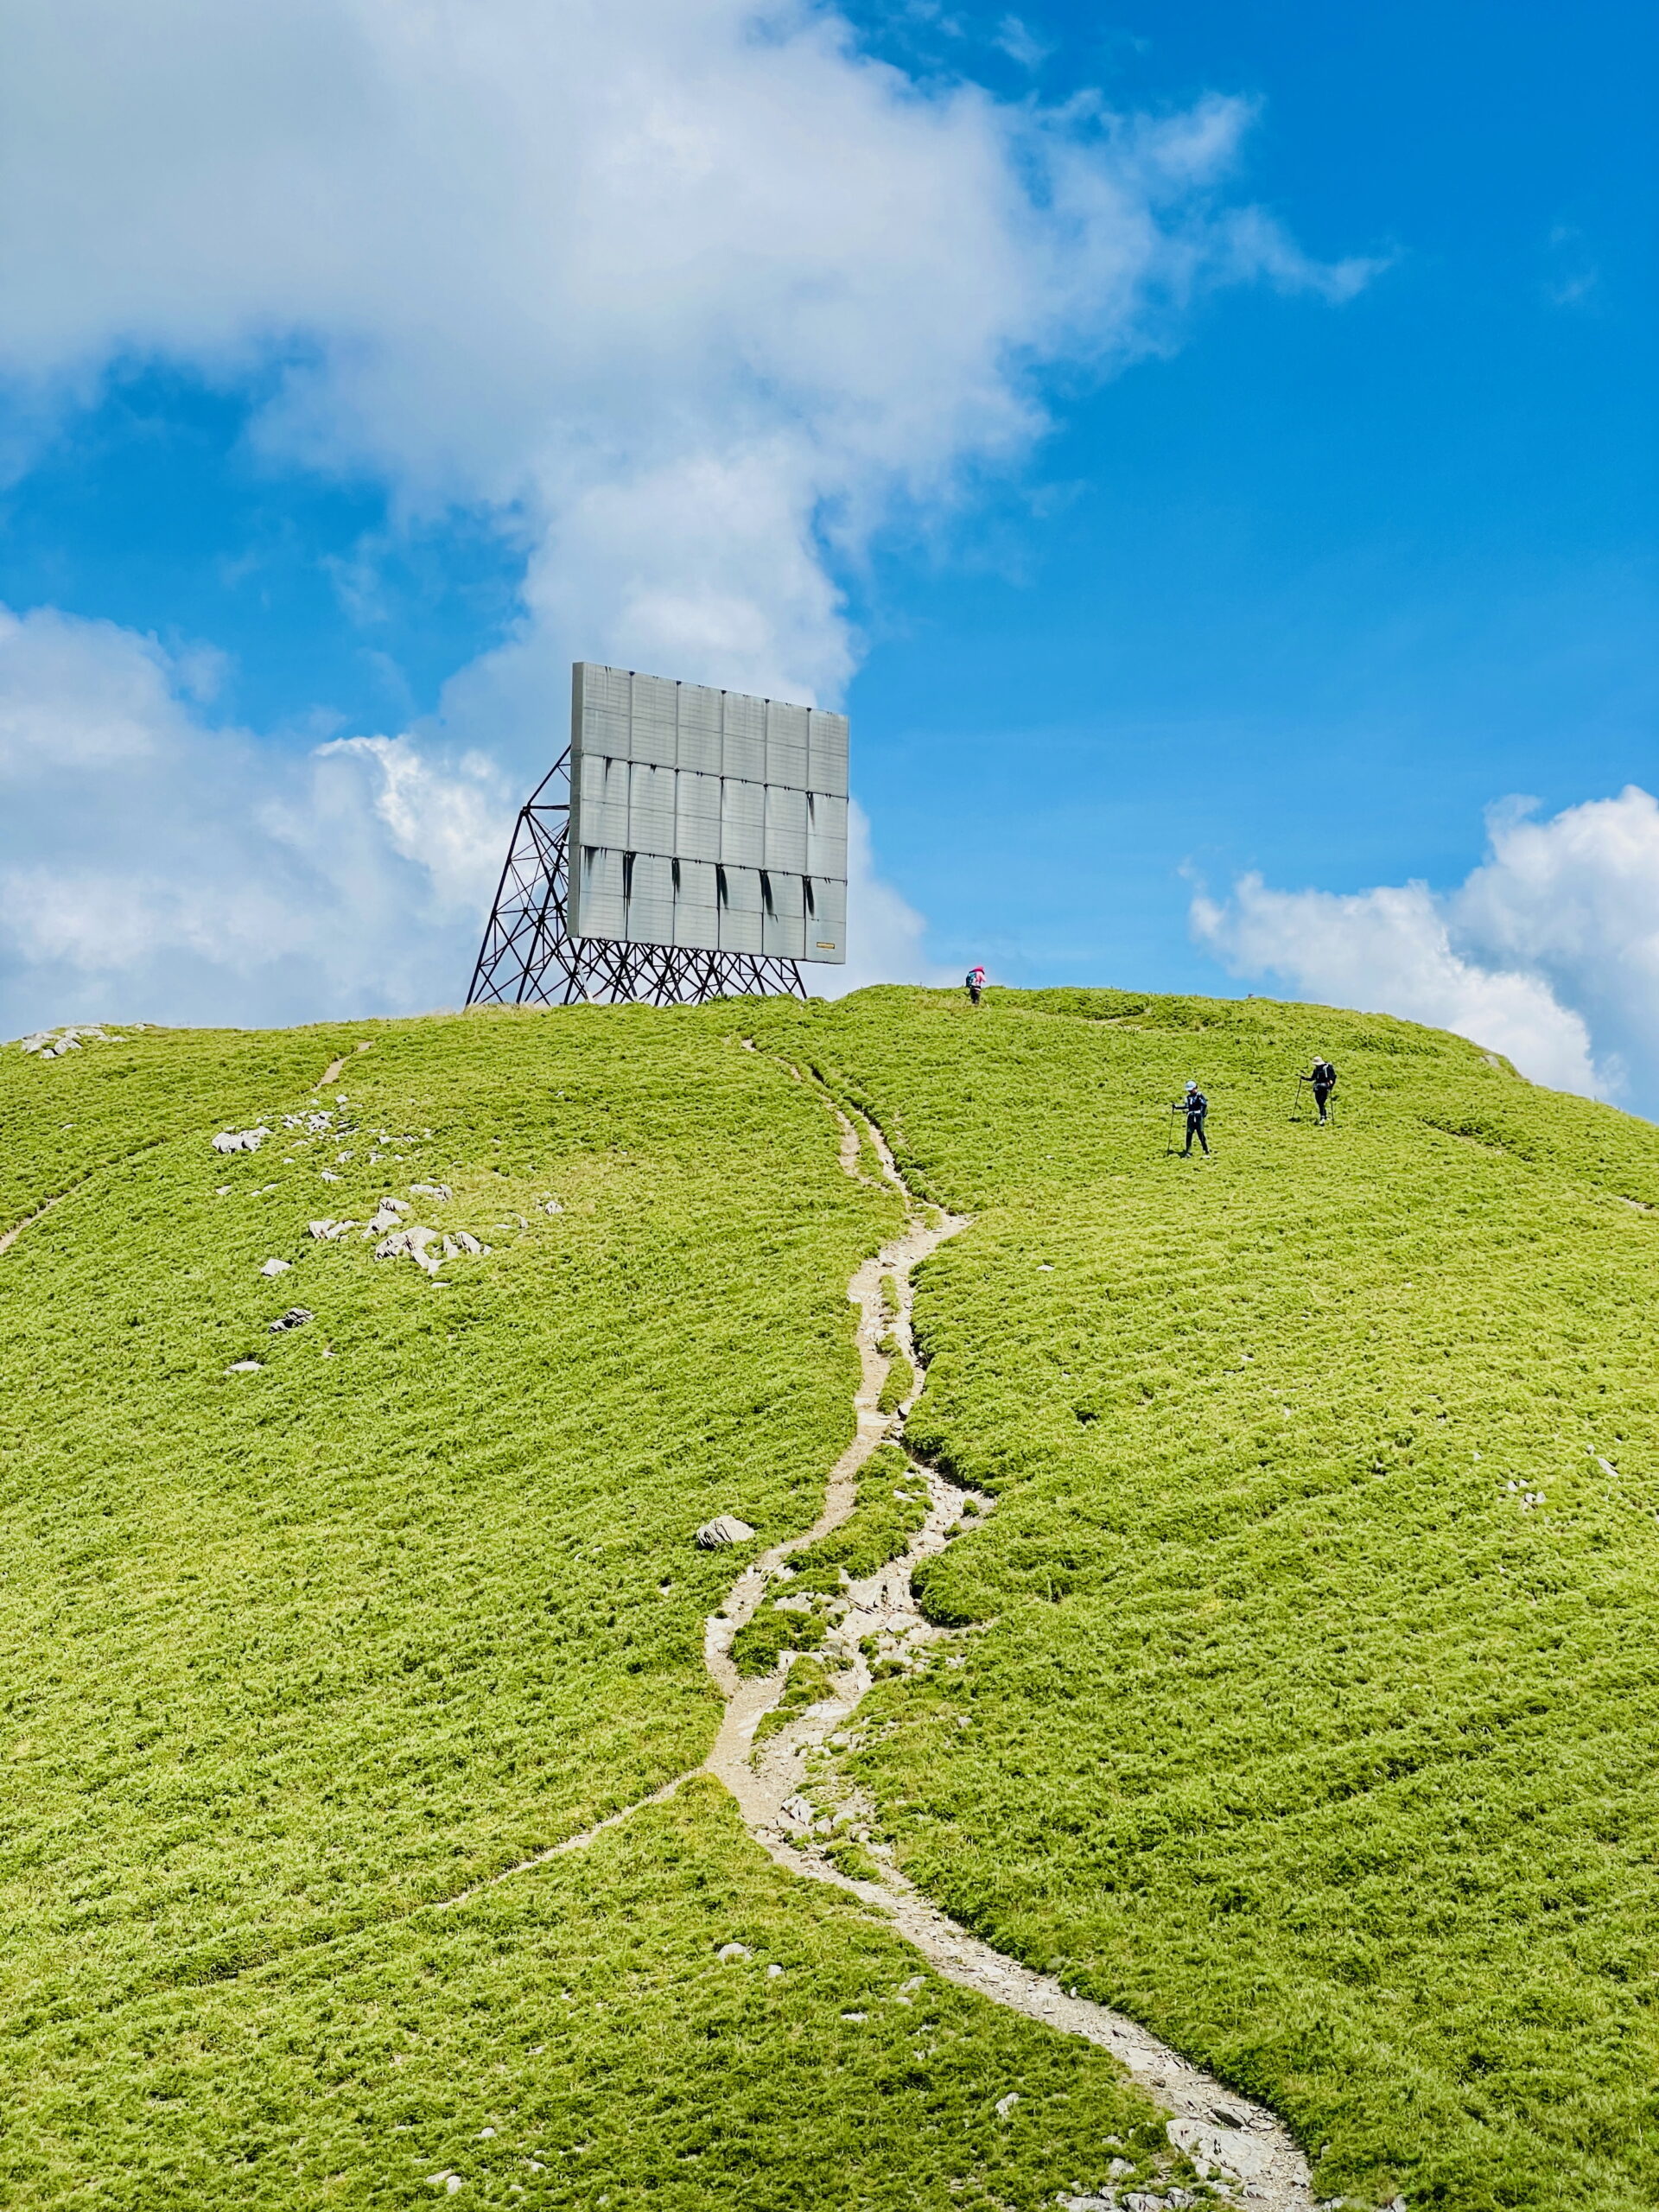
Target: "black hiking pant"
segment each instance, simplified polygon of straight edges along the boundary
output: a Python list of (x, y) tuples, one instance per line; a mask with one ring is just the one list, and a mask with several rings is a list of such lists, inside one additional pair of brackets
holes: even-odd
[(1327, 1120), (1327, 1103), (1334, 1086), (1317, 1084), (1313, 1087), (1313, 1094), (1318, 1109), (1319, 1122), (1323, 1122)]
[(1205, 1130), (1205, 1115), (1201, 1112), (1189, 1112), (1185, 1118), (1185, 1142), (1182, 1156), (1190, 1156), (1195, 1135), (1206, 1157), (1210, 1154)]
[(971, 1004), (976, 1007), (979, 1005), (981, 998), (981, 988), (976, 985), (971, 984), (967, 987)]

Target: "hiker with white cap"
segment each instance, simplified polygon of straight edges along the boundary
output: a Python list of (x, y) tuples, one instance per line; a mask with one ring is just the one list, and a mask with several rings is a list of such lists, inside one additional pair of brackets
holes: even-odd
[(1327, 1105), (1337, 1082), (1336, 1070), (1327, 1058), (1320, 1056), (1314, 1058), (1309, 1078), (1317, 1106), (1319, 1123), (1325, 1123), (1328, 1120)]
[(1185, 1140), (1182, 1157), (1191, 1157), (1195, 1135), (1206, 1158), (1210, 1154), (1205, 1126), (1208, 1103), (1207, 1097), (1199, 1089), (1195, 1079), (1189, 1079), (1179, 1110), (1184, 1110), (1185, 1116)]

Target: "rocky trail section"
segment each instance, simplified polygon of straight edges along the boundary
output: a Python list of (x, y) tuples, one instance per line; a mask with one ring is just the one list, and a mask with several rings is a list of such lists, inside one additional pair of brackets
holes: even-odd
[[(1058, 2031), (1076, 2034), (1110, 2052), (1169, 2118), (1168, 2138), (1208, 2185), (1204, 2196), (1273, 2212), (1313, 2212), (1306, 2162), (1279, 2120), (1175, 2054), (1137, 2024), (1001, 1955), (925, 1899), (893, 1866), (865, 1807), (836, 1774), (836, 1755), (857, 1741), (850, 1727), (874, 1672), (962, 1661), (952, 1649), (969, 1631), (940, 1629), (925, 1621), (912, 1587), (912, 1572), (989, 1510), (991, 1503), (912, 1461), (911, 1479), (927, 1487), (927, 1515), (902, 1555), (873, 1575), (845, 1586), (836, 1618), (814, 1657), (829, 1670), (830, 1694), (768, 1732), (761, 1726), (784, 1698), (793, 1654), (762, 1680), (745, 1679), (732, 1660), (733, 1640), (763, 1604), (787, 1590), (789, 1556), (826, 1536), (853, 1513), (860, 1469), (884, 1441), (901, 1438), (905, 1416), (923, 1380), (912, 1328), (913, 1270), (967, 1219), (918, 1205), (880, 1130), (867, 1120), (861, 1133), (907, 1211), (904, 1231), (855, 1271), (848, 1294), (859, 1309), (856, 1435), (830, 1472), (823, 1510), (811, 1529), (770, 1549), (747, 1566), (705, 1634), (705, 1662), (726, 1705), (721, 1727), (706, 1766), (729, 1789), (750, 1831), (777, 1863), (794, 1873), (841, 1888), (878, 1913), (945, 1978)], [(1096, 2191), (1056, 2200), (1076, 2212), (1141, 2212), (1205, 2200), (1161, 2175), (1148, 2184), (1103, 2150), (1103, 2177)], [(895, 1340), (917, 1370), (912, 1399), (887, 1415), (877, 1406), (889, 1365), (881, 1339)], [(864, 1146), (854, 1122), (837, 1106), (842, 1168), (855, 1177)], [(870, 1872), (847, 1872), (849, 1846)], [(883, 1278), (896, 1287), (899, 1310), (893, 1315)]]

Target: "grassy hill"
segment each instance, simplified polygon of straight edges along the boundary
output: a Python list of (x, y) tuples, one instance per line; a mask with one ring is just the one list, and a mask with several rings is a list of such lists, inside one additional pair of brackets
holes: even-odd
[[(261, 1035), (149, 1033), (47, 1063), (0, 1052), (0, 1230), (60, 1198), (0, 1258), (0, 1688), (8, 1760), (0, 1849), (9, 1945), (0, 2178), (17, 2204), (411, 2204), (439, 2193), (549, 2206), (1034, 2206), (1100, 2177), (1104, 2139), (1150, 2143), (1156, 2120), (1101, 2056), (931, 1979), (906, 2004), (914, 1955), (853, 1904), (773, 1870), (709, 1781), (462, 1905), (448, 1903), (672, 1780), (706, 1752), (719, 1714), (699, 1646), (734, 1563), (690, 1543), (699, 1522), (730, 1510), (770, 1540), (810, 1523), (851, 1421), (847, 1277), (896, 1224), (894, 1199), (842, 1176), (824, 1088), (873, 1113), (915, 1187), (976, 1217), (925, 1268), (917, 1306), (930, 1377), (910, 1440), (1001, 1503), (925, 1576), (935, 1618), (981, 1624), (962, 1669), (881, 1683), (850, 1761), (909, 1874), (998, 1947), (1131, 2012), (1290, 2120), (1327, 2196), (1461, 2208), (1649, 2206), (1659, 2200), (1654, 2024), (1659, 1414), (1653, 1381), (1659, 1130), (1529, 1085), (1469, 1044), (1391, 1021), (1288, 1007), (1073, 992), (954, 998), (886, 989), (830, 1006), (478, 1014)], [(424, 1272), (308, 1222), (370, 1219), (384, 1195), (491, 1247)], [(1164, 1105), (1194, 1075), (1211, 1096), (1212, 1163), (1165, 1159)], [(1343, 1072), (1336, 1128), (1288, 1119), (1294, 1072), (1323, 1048)], [(213, 1131), (264, 1124), (257, 1153), (215, 1154)]]

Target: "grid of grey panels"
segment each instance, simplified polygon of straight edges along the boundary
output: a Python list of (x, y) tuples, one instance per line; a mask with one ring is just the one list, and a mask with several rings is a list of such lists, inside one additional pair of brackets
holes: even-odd
[(845, 957), (849, 723), (840, 714), (580, 662), (573, 669), (569, 898), (566, 925), (571, 935), (842, 963)]

